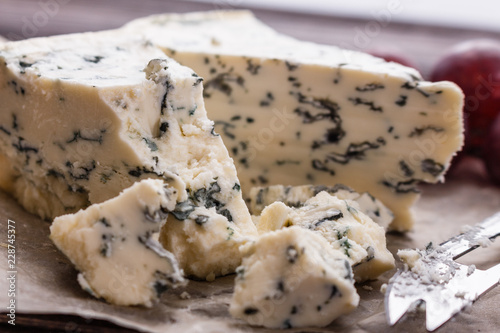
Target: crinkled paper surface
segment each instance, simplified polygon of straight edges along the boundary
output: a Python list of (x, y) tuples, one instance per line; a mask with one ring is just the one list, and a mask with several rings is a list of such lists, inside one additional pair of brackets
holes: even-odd
[[(158, 305), (150, 309), (135, 307), (120, 307), (107, 304), (93, 298), (82, 290), (76, 281), (77, 273), (67, 258), (62, 255), (49, 240), (49, 223), (38, 219), (25, 212), (6, 194), (0, 192), (0, 238), (1, 252), (0, 267), (4, 273), (8, 271), (7, 260), (7, 219), (15, 221), (16, 230), (17, 314), (74, 314), (91, 319), (103, 319), (125, 327), (147, 332), (275, 332), (267, 329), (249, 327), (244, 322), (230, 318), (228, 308), (232, 290), (234, 275), (218, 279), (214, 282), (191, 281), (186, 288), (167, 292)], [(406, 234), (388, 234), (389, 249), (394, 253), (400, 248), (422, 248), (431, 241), (437, 244), (458, 233), (463, 225), (473, 225), (500, 209), (500, 189), (489, 185), (483, 180), (469, 178), (465, 180), (452, 180), (444, 184), (423, 186), (423, 195), (416, 208), (417, 225), (414, 230)], [(378, 280), (357, 286), (361, 299), (359, 307), (353, 312), (337, 320), (326, 328), (292, 329), (286, 332), (425, 332), (423, 313), (410, 315), (402, 322), (391, 328), (386, 324), (383, 295), (380, 291), (381, 284), (388, 282), (394, 271), (387, 273)], [(438, 331), (443, 332), (492, 332), (500, 326), (500, 317), (498, 307), (500, 303), (500, 287), (496, 287), (485, 294), (470, 308), (459, 314)], [(474, 263), (480, 268), (500, 262), (500, 240), (490, 248), (473, 251), (481, 251), (477, 258), (464, 259), (464, 263)], [(0, 279), (0, 311), (4, 312), (9, 300), (7, 293), (7, 278)], [(191, 298), (185, 299), (180, 295), (186, 290)]]

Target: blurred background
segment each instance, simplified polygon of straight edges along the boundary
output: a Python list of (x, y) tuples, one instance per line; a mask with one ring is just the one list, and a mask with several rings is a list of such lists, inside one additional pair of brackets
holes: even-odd
[[(500, 31), (500, 22), (498, 12), (500, 5), (498, 1), (492, 0), (465, 1), (447, 0), (419, 0), (354, 0), (350, 1), (320, 0), (304, 0), (300, 1), (280, 0), (226, 0), (227, 3), (231, 3), (235, 6), (262, 8), (294, 12), (347, 17), (371, 20), (376, 19), (386, 19), (389, 12), (394, 22), (455, 27), (456, 28), (467, 28)], [(214, 0), (194, 0), (197, 2), (214, 3)]]
[(11, 40), (73, 32), (93, 31), (118, 27), (130, 20), (142, 16), (165, 12), (183, 12), (205, 10), (250, 8), (263, 21), (277, 30), (298, 38), (368, 52), (380, 50), (386, 52), (403, 54), (413, 66), (418, 68), (425, 76), (436, 59), (450, 46), (462, 40), (484, 37), (500, 39), (500, 3), (496, 0), (457, 1), (451, 0), (353, 0), (347, 1), (333, 0), (307, 0), (303, 1), (281, 0), (199, 0), (195, 1), (165, 0), (0, 0), (0, 34)]

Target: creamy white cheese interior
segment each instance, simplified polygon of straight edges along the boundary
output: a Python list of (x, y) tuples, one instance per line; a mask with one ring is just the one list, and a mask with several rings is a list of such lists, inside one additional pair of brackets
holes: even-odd
[(374, 221), (386, 230), (394, 219), (393, 213), (381, 202), (370, 194), (365, 192), (361, 194), (344, 185), (338, 184), (334, 186), (315, 186), (311, 185), (293, 186), (273, 185), (265, 187), (255, 187), (251, 188), (247, 201), (250, 211), (254, 215), (260, 215), (265, 207), (277, 201), (281, 202), (288, 206), (297, 208), (301, 207), (311, 198), (323, 191), (333, 195), (342, 200), (354, 200), (359, 206), (360, 210)]
[(99, 204), (95, 204), (75, 214), (64, 215), (55, 219), (51, 227), (51, 239), (56, 245), (73, 263), (79, 271), (78, 280), (83, 289), (98, 298), (102, 298), (111, 303), (119, 305), (137, 305), (152, 306), (162, 293), (168, 289), (187, 284), (173, 254), (163, 249), (154, 236), (165, 222), (168, 210), (174, 210), (176, 190), (167, 186), (160, 180), (147, 179), (137, 183), (114, 198)]
[(229, 310), (234, 317), (242, 319), (253, 325), (275, 328), (286, 328), (316, 326), (326, 326), (336, 318), (351, 311), (358, 305), (359, 297), (355, 290), (350, 264), (341, 253), (332, 249), (324, 238), (316, 233), (296, 226), (266, 233), (256, 241), (246, 245), (242, 250), (245, 254), (242, 265), (238, 268), (234, 291)]
[(204, 95), (209, 113), (236, 163), (243, 191), (247, 194), (252, 186), (313, 184), (324, 185), (346, 184), (359, 192), (369, 192), (383, 202), (396, 216), (390, 228), (402, 231), (411, 229), (413, 222), (411, 208), (418, 196), (417, 184), (421, 181), (430, 182), (441, 181), (453, 155), (463, 144), (462, 110), (463, 96), (459, 88), (450, 82), (425, 82), (416, 70), (362, 53), (301, 41), (279, 34), (256, 19), (251, 13), (243, 11), (230, 12), (216, 11), (207, 13), (173, 14), (158, 15), (133, 21), (124, 27), (125, 31), (142, 33), (167, 54), (183, 64), (192, 68), (205, 79)]
[(394, 259), (386, 246), (385, 230), (362, 212), (358, 204), (351, 200), (342, 200), (324, 191), (307, 200), (300, 208), (289, 207), (281, 202), (276, 202), (266, 207), (259, 217), (253, 218), (261, 235), (271, 231), (298, 225), (304, 229), (313, 231), (326, 239), (332, 248), (339, 251), (352, 266), (355, 279), (359, 282), (375, 278), (394, 267)]
[[(202, 78), (191, 70), (171, 60), (145, 40), (131, 37), (119, 32), (104, 32), (36, 39), (6, 44), (0, 51), (0, 98), (4, 102), (0, 116), (0, 144), (2, 156), (1, 188), (12, 193), (26, 209), (48, 219), (112, 198), (135, 182), (145, 178), (159, 178), (177, 189), (177, 205), (171, 215), (180, 227), (163, 234), (162, 241), (180, 259), (189, 274), (201, 278), (233, 272), (241, 259), (237, 246), (249, 237), (257, 234), (242, 196), (234, 164), (212, 122), (207, 118), (202, 95)], [(174, 248), (169, 247), (168, 238), (185, 239), (185, 245), (190, 246), (192, 236), (182, 225), (199, 218), (198, 208), (208, 211), (205, 215), (227, 224), (222, 230), (205, 228), (205, 233), (215, 237), (203, 244), (203, 254), (209, 258), (212, 251), (223, 249), (228, 260), (206, 265), (203, 270), (192, 269), (189, 262), (201, 260), (192, 256), (181, 260), (184, 250), (179, 244)], [(229, 237), (233, 231), (237, 234), (241, 231), (242, 237)]]

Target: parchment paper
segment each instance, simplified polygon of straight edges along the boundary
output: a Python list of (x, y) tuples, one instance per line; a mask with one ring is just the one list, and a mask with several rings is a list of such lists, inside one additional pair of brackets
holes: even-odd
[[(190, 281), (188, 287), (167, 292), (158, 305), (150, 309), (135, 307), (117, 307), (95, 299), (80, 289), (76, 279), (77, 273), (70, 263), (55, 247), (48, 238), (49, 224), (27, 213), (5, 194), (0, 193), (0, 243), (1, 247), (0, 270), (7, 272), (7, 219), (15, 220), (16, 224), (17, 296), (17, 314), (76, 314), (89, 319), (103, 319), (125, 327), (147, 332), (276, 332), (280, 331), (246, 326), (244, 322), (231, 318), (228, 309), (233, 285), (234, 275), (217, 279), (213, 282)], [(458, 233), (462, 225), (475, 224), (500, 209), (500, 188), (495, 188), (481, 177), (467, 177), (449, 180), (444, 184), (422, 186), (423, 195), (416, 208), (417, 224), (414, 230), (405, 234), (388, 234), (389, 249), (394, 253), (401, 248), (422, 248), (431, 241), (437, 244)], [(423, 314), (410, 315), (402, 322), (391, 328), (386, 323), (383, 296), (379, 287), (388, 280), (395, 271), (389, 271), (378, 280), (357, 286), (361, 299), (359, 307), (350, 314), (338, 319), (326, 328), (292, 329), (286, 332), (425, 332)], [(438, 332), (495, 332), (500, 326), (500, 287), (496, 287), (484, 295), (469, 309), (461, 313), (441, 328)], [(480, 250), (482, 254), (470, 260), (480, 268), (486, 265), (500, 262), (500, 240), (487, 250)], [(0, 311), (4, 312), (9, 300), (7, 296), (7, 280), (3, 275), (0, 284)], [(192, 297), (184, 299), (179, 296), (184, 290)]]

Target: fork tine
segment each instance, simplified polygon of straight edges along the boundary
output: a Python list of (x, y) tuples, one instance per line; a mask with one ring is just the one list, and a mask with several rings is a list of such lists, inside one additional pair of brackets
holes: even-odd
[(500, 283), (500, 263), (488, 269), (483, 271), (481, 270), (477, 270), (469, 277), (468, 281), (471, 287), (475, 289), (478, 297), (493, 287)]
[(398, 295), (397, 288), (402, 286), (397, 282), (402, 280), (407, 273), (408, 272), (404, 272), (398, 271), (391, 280), (385, 295), (386, 314), (389, 325), (392, 326), (402, 318), (407, 311), (411, 308), (414, 303), (419, 301), (420, 299), (416, 297), (407, 297), (409, 296), (402, 297)]
[[(466, 277), (467, 266), (460, 266), (461, 272), (456, 274), (462, 276), (462, 278), (452, 279), (447, 287), (443, 286), (438, 299), (432, 298), (426, 299), (426, 327), (428, 331), (433, 331), (439, 327), (455, 315), (459, 313), (462, 309), (476, 300), (479, 296), (499, 283), (500, 275), (500, 263), (485, 271), (481, 270), (475, 270), (471, 275)], [(462, 297), (457, 297), (457, 292), (463, 292)]]
[(411, 300), (399, 297), (392, 297), (389, 294), (389, 298), (393, 298), (392, 299), (389, 304), (389, 309), (390, 310), (386, 311), (387, 316), (387, 320), (390, 326), (391, 326), (398, 322), (404, 315), (412, 306), (412, 305), (419, 300)]
[(426, 327), (428, 331), (434, 331), (446, 322), (452, 317), (461, 311), (466, 305), (470, 304), (471, 300), (468, 299), (468, 297), (460, 298), (455, 297), (454, 290), (443, 288), (441, 289), (442, 298), (437, 300), (430, 298), (426, 301)]

